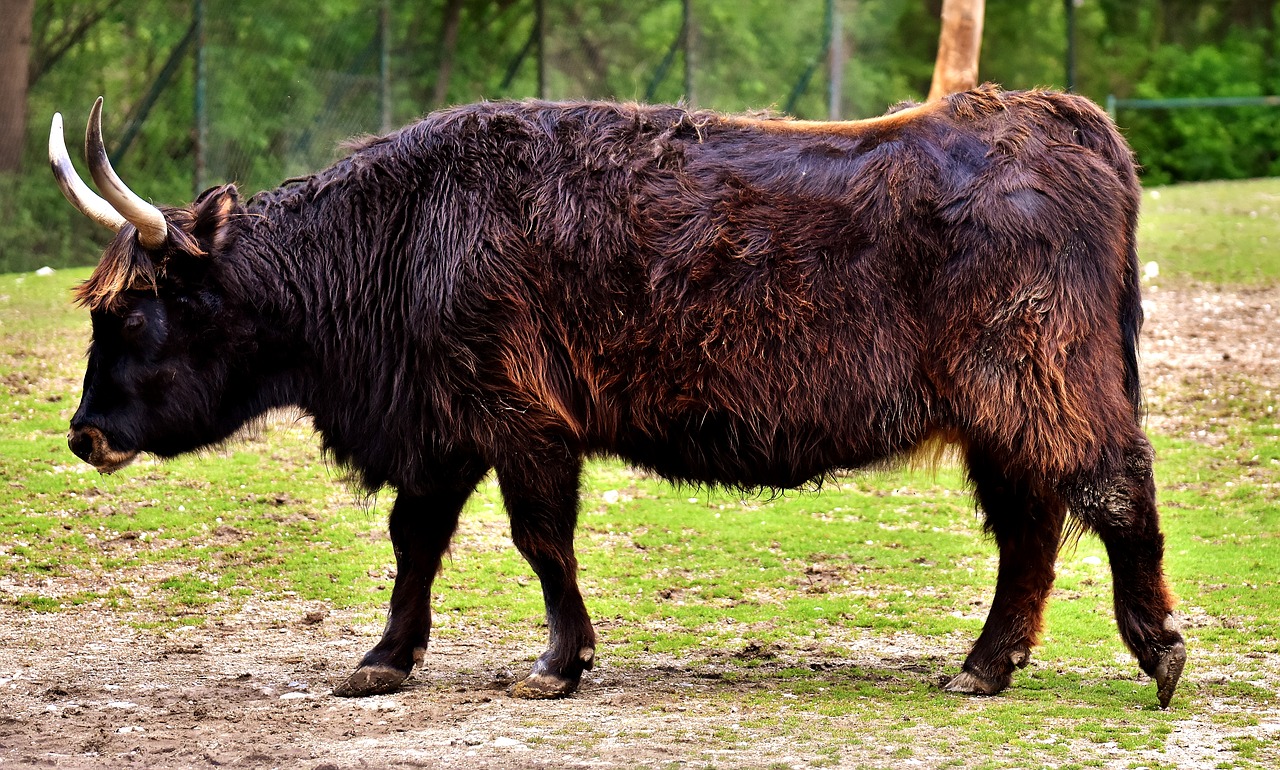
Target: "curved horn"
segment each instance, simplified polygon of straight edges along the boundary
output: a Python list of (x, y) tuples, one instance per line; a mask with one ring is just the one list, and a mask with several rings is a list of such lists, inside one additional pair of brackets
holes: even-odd
[(101, 117), (103, 100), (100, 96), (96, 101), (90, 115), (86, 133), (86, 152), (91, 174), (97, 187), (107, 202), (137, 229), (139, 241), (145, 248), (153, 249), (163, 245), (166, 239), (167, 227), (164, 217), (160, 210), (133, 193), (120, 179), (111, 167), (102, 136)]
[(118, 232), (126, 223), (125, 219), (105, 200), (92, 191), (82, 180), (75, 170), (66, 147), (63, 135), (63, 121), (60, 113), (54, 113), (49, 139), (49, 159), (51, 167), (62, 193), (73, 206), (94, 221)]

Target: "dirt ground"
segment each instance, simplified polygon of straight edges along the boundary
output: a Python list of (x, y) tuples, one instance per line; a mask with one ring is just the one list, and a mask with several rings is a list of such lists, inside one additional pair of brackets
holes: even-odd
[[(540, 651), (535, 628), (522, 642), (434, 640), (426, 664), (395, 694), (355, 700), (334, 698), (329, 692), (379, 636), (380, 626), (363, 618), (300, 602), (254, 602), (201, 627), (145, 632), (130, 622), (140, 619), (94, 609), (38, 614), (0, 603), (0, 767), (280, 767), (322, 769), (368, 767), (608, 768), (705, 766), (798, 768), (831, 763), (833, 757), (798, 751), (781, 728), (774, 735), (738, 743), (723, 736), (736, 728), (730, 699), (713, 696), (737, 685), (717, 677), (714, 662), (656, 658), (618, 669), (608, 663), (607, 626), (602, 627), (601, 660), (577, 696), (558, 702), (517, 701), (503, 691)], [(1278, 388), (1280, 289), (1222, 292), (1148, 290), (1143, 359), (1153, 429), (1214, 442), (1220, 428), (1211, 421), (1198, 425), (1179, 417), (1179, 400), (1206, 397), (1244, 376), (1262, 388)], [(832, 665), (861, 667), (917, 681), (933, 678), (945, 664), (931, 655), (961, 652), (964, 641), (945, 651), (902, 634), (893, 645), (877, 638)], [(1216, 767), (1222, 755), (1211, 725), (1194, 716), (1178, 724), (1160, 760), (1182, 767)], [(841, 755), (839, 763), (888, 767), (931, 766), (929, 757), (900, 760), (874, 753)], [(1254, 731), (1280, 732), (1280, 712), (1255, 715)], [(1140, 757), (1095, 755), (1104, 764), (1130, 768)], [(1198, 662), (1188, 678), (1222, 676), (1211, 662)], [(1266, 666), (1272, 678), (1280, 682), (1280, 652)]]

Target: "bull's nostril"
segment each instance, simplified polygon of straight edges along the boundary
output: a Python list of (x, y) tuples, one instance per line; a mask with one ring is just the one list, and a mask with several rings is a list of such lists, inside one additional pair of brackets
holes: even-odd
[(87, 462), (90, 460), (94, 446), (93, 438), (88, 431), (72, 429), (68, 435), (68, 446), (75, 455)]

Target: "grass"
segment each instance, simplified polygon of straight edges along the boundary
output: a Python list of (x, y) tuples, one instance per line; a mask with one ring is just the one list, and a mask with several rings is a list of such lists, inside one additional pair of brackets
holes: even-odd
[[(610, 460), (590, 464), (583, 486), (579, 538), (583, 587), (610, 666), (643, 668), (668, 659), (707, 673), (705, 690), (670, 692), (654, 713), (677, 706), (725, 717), (716, 732), (691, 736), (693, 749), (730, 748), (780, 735), (835, 767), (847, 751), (940, 767), (1173, 767), (1172, 738), (1189, 723), (1212, 725), (1222, 767), (1270, 767), (1280, 760), (1276, 731), (1259, 731), (1253, 713), (1275, 714), (1280, 618), (1280, 452), (1271, 382), (1242, 379), (1217, 398), (1193, 394), (1163, 401), (1214, 424), (1222, 440), (1211, 444), (1155, 434), (1170, 578), (1187, 620), (1192, 662), (1171, 711), (1154, 708), (1154, 690), (1122, 647), (1111, 618), (1110, 579), (1103, 550), (1091, 536), (1062, 554), (1045, 639), (1032, 664), (1000, 699), (970, 699), (945, 696), (929, 680), (936, 673), (951, 674), (981, 627), (993, 588), (996, 563), (958, 469), (944, 468), (934, 475), (888, 472), (846, 477), (817, 493), (749, 498), (714, 489), (674, 488)], [(68, 302), (68, 290), (85, 272), (0, 276), (0, 591), (0, 600), (23, 612), (76, 612), (91, 606), (119, 610), (143, 628), (198, 624), (232, 611), (248, 596), (314, 599), (376, 618), (384, 611), (394, 561), (382, 530), (390, 493), (365, 508), (337, 482), (304, 422), (280, 420), (222, 449), (162, 464), (146, 460), (115, 476), (99, 476), (68, 453), (64, 431), (78, 399), (88, 320)], [(1255, 247), (1260, 238), (1275, 238), (1280, 180), (1163, 188), (1143, 223), (1144, 257), (1160, 261), (1163, 282), (1270, 282), (1280, 270), (1280, 250)], [(439, 637), (482, 636), (497, 656), (508, 637), (539, 637), (542, 608), (535, 578), (510, 546), (496, 485), (490, 478), (469, 503), (455, 548), (437, 583), (434, 604)], [(546, 732), (547, 745), (582, 743), (584, 734)]]
[(1194, 183), (1152, 188), (1144, 191), (1142, 217), (1139, 230), (1140, 252), (1143, 262), (1156, 261), (1163, 276), (1160, 281), (1224, 283), (1228, 284), (1273, 282), (1280, 278), (1280, 185), (1275, 178), (1242, 181)]

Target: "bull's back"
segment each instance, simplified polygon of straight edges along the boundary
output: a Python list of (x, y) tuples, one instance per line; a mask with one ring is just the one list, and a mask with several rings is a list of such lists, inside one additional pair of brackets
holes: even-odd
[[(1028, 359), (1062, 371), (1060, 359), (1084, 337), (1102, 335), (1101, 347), (1124, 347), (1111, 321), (1121, 311), (1124, 266), (1116, 267), (1113, 234), (1126, 228), (1124, 158), (1105, 132), (1078, 142), (1079, 127), (1096, 118), (1069, 97), (980, 92), (894, 118), (831, 131), (777, 121), (718, 120), (709, 114), (652, 113), (669, 123), (646, 131), (635, 115), (577, 117), (560, 162), (531, 186), (532, 211), (519, 280), (539, 295), (518, 311), (522, 331), (500, 344), (505, 391), (538, 418), (527, 425), (561, 433), (591, 450), (622, 454), (671, 476), (739, 484), (788, 486), (834, 469), (874, 462), (909, 449), (934, 431), (978, 424), (1005, 408), (1029, 418), (1031, 390), (1001, 372), (1019, 370)], [(1068, 313), (1086, 290), (1101, 294), (1084, 315)], [(1063, 378), (1053, 371), (1038, 392), (1048, 392)]]

